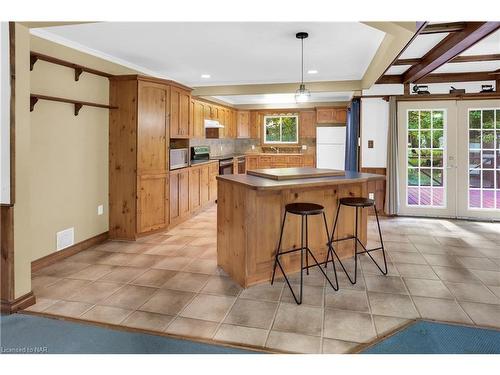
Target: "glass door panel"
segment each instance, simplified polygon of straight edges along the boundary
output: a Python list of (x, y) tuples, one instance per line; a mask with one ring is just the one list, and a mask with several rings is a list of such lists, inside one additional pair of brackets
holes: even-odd
[(459, 159), (459, 209), (458, 216), (474, 218), (500, 218), (500, 100), (479, 100), (458, 102), (459, 133), (464, 136), (459, 138), (458, 147), (458, 155), (468, 155), (468, 160)]
[(432, 215), (445, 216), (453, 215), (455, 211), (454, 193), (450, 195), (450, 182), (454, 190), (455, 172), (447, 167), (449, 158), (454, 161), (454, 153), (449, 154), (447, 145), (450, 139), (454, 142), (455, 130), (449, 131), (448, 126), (450, 119), (450, 107), (451, 109), (451, 120), (455, 119), (454, 112), (449, 102), (399, 102), (398, 107), (398, 126), (400, 134), (399, 138), (400, 162), (399, 174), (400, 178), (400, 210), (402, 214)]

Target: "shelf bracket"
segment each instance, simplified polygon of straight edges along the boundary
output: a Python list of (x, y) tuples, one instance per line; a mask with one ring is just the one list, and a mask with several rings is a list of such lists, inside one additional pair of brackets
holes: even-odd
[(30, 111), (31, 113), (34, 109), (35, 105), (38, 101), (38, 98), (36, 97), (31, 96), (30, 99)]
[(74, 115), (77, 116), (78, 116), (80, 110), (83, 106), (83, 104), (79, 103), (74, 103)]
[(30, 55), (30, 71), (32, 71), (36, 62), (38, 61), (38, 57), (35, 55)]
[(79, 67), (76, 67), (75, 70), (75, 81), (79, 81), (80, 76), (83, 72), (83, 69)]

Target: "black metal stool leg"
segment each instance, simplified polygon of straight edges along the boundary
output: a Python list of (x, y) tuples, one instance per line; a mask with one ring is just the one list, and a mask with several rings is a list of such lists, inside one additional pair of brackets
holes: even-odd
[(374, 205), (375, 215), (376, 217), (377, 225), (381, 247), (378, 249), (382, 250), (383, 259), (384, 263), (384, 268), (383, 270), (371, 255), (370, 252), (366, 252), (368, 255), (372, 260), (380, 271), (381, 271), (383, 275), (387, 275), (388, 271), (386, 258), (384, 245), (383, 242), (380, 226), (379, 221), (377, 210), (375, 204)]
[(280, 237), (277, 250), (275, 255), (275, 259), (272, 277), (271, 284), (272, 286), (274, 281), (275, 275), (276, 267), (278, 263), (278, 258), (281, 250), (281, 246), (284, 228), (287, 213), (285, 210), (281, 227)]
[(354, 285), (357, 281), (357, 272), (358, 250), (357, 252), (358, 244), (358, 209), (359, 208), (355, 207), (355, 230), (354, 249), (354, 266), (355, 264), (354, 273)]
[[(339, 202), (338, 206), (334, 222), (334, 224), (332, 232), (331, 237), (329, 237), (329, 247), (325, 264), (325, 268), (326, 268), (328, 263), (329, 257), (331, 251), (334, 252), (333, 247), (334, 235), (341, 206)], [(332, 260), (334, 259), (333, 256), (334, 256), (332, 252)]]
[[(309, 250), (308, 243), (308, 215), (306, 215), (305, 218), (305, 248), (308, 250)], [(306, 251), (306, 274), (309, 275), (309, 252), (310, 251)]]
[[(332, 265), (335, 278), (335, 287), (333, 286), (331, 282), (330, 283), (330, 284), (334, 290), (338, 290), (339, 287), (337, 273), (336, 274), (335, 260), (332, 254)], [(325, 225), (325, 229), (328, 241), (330, 239), (330, 235), (329, 234), (327, 221), (325, 213), (323, 211), (323, 220)], [(331, 250), (332, 244), (331, 242), (328, 242), (327, 258), (325, 264), (325, 269), (326, 267), (328, 262), (329, 256)], [(329, 281), (328, 277), (327, 280)]]

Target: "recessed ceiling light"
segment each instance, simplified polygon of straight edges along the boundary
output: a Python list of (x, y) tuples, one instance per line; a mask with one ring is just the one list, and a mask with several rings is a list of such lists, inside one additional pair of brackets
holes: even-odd
[(201, 78), (207, 79), (211, 77), (210, 74), (203, 74), (202, 73)]
[(308, 70), (307, 73), (310, 74), (317, 74), (318, 72), (318, 70)]

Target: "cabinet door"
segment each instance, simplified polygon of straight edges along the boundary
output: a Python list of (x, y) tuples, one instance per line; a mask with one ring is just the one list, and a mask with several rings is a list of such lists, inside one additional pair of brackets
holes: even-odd
[(206, 205), (209, 201), (210, 200), (209, 193), (210, 175), (209, 177), (209, 165), (205, 165), (200, 168), (200, 196), (201, 204), (202, 206)]
[(337, 109), (335, 112), (335, 122), (337, 123), (341, 123), (343, 124), (347, 122), (347, 109)]
[(246, 156), (246, 168), (247, 170), (256, 169), (258, 168), (258, 156)]
[(314, 167), (315, 165), (315, 159), (314, 155), (303, 155), (303, 166), (308, 167)]
[(180, 210), (179, 189), (180, 185), (179, 183), (180, 177), (180, 173), (176, 172), (171, 172), (170, 175), (169, 193), (170, 197), (170, 223), (174, 222), (181, 217)]
[(159, 173), (166, 172), (168, 168), (168, 142), (167, 113), (168, 87), (158, 84), (146, 82), (139, 82), (138, 89), (138, 102), (137, 157), (137, 165), (138, 173)]
[(315, 111), (301, 111), (299, 121), (299, 130), (301, 138), (316, 138), (316, 125), (315, 127), (316, 119), (316, 115)]
[(169, 192), (168, 175), (162, 175), (143, 176), (139, 178), (138, 214), (138, 225), (137, 232), (142, 233), (163, 228), (167, 226), (169, 222)]
[(213, 164), (209, 164), (209, 180), (210, 178), (209, 185), (209, 199), (212, 203), (213, 202), (217, 199), (217, 180), (216, 178), (218, 174), (218, 163), (211, 163)]
[(179, 213), (181, 218), (188, 216), (190, 212), (190, 208), (189, 199), (190, 199), (189, 192), (189, 180), (190, 176), (189, 173), (189, 169), (183, 169), (181, 173), (179, 173), (179, 179), (178, 186), (179, 194), (178, 192), (179, 206)]
[(335, 120), (334, 113), (334, 109), (332, 108), (317, 108), (316, 111), (317, 123), (320, 124), (329, 124), (334, 123), (334, 118)]
[(255, 139), (259, 139), (260, 137), (260, 124), (259, 119), (258, 112), (254, 111), (250, 111), (249, 123), (250, 133), (250, 138)]
[(240, 138), (250, 138), (249, 117), (249, 112), (247, 111), (238, 111), (237, 114), (237, 137)]
[(201, 205), (200, 189), (201, 187), (201, 179), (200, 168), (189, 168), (189, 203), (191, 211), (197, 210)]
[(170, 93), (171, 96), (170, 101), (170, 134), (171, 138), (185, 138), (189, 137), (189, 122), (190, 94), (185, 90), (178, 88), (174, 86), (171, 86)]
[(263, 168), (270, 168), (272, 163), (272, 157), (270, 156), (259, 156), (258, 159), (258, 168), (262, 169)]
[(193, 123), (194, 121), (193, 128), (193, 136), (196, 138), (200, 138), (204, 137), (204, 109), (205, 109), (203, 104), (197, 101), (194, 101), (193, 110)]
[(301, 155), (296, 155), (298, 156), (293, 155), (288, 157), (287, 164), (288, 167), (302, 167), (303, 165), (303, 156)]

